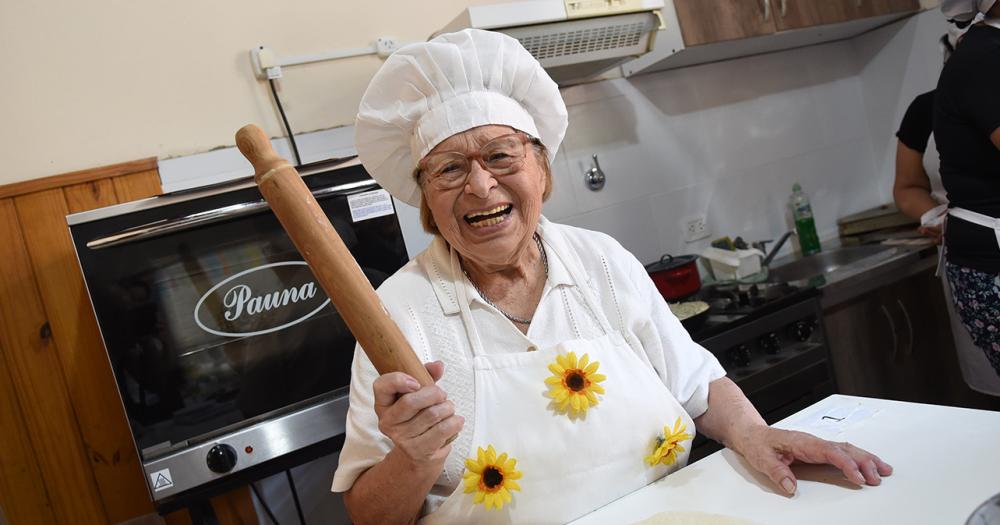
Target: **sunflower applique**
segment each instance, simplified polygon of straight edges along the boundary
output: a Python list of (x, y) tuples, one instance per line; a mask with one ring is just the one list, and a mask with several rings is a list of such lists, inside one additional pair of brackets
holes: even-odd
[(522, 478), (522, 472), (516, 470), (516, 459), (509, 457), (507, 453), (503, 453), (498, 457), (493, 446), (489, 444), (486, 450), (478, 446), (477, 458), (469, 458), (465, 459), (466, 471), (463, 477), (465, 485), (464, 493), (474, 493), (474, 504), (484, 504), (486, 509), (501, 509), (503, 505), (512, 501), (511, 490), (520, 491), (520, 486), (515, 480)]
[(598, 384), (606, 379), (605, 375), (597, 373), (599, 362), (589, 362), (588, 353), (578, 359), (574, 352), (556, 355), (556, 361), (549, 364), (548, 369), (554, 374), (546, 378), (545, 382), (549, 387), (549, 396), (553, 398), (559, 411), (564, 412), (569, 411), (572, 416), (585, 414), (590, 407), (598, 404), (600, 400), (596, 395), (605, 393), (604, 388)]
[(672, 432), (669, 426), (664, 427), (662, 436), (657, 436), (653, 444), (653, 453), (644, 459), (651, 467), (661, 463), (668, 466), (675, 463), (679, 454), (686, 450), (680, 443), (692, 439), (691, 435), (686, 433), (686, 424), (682, 423), (681, 416), (676, 419)]

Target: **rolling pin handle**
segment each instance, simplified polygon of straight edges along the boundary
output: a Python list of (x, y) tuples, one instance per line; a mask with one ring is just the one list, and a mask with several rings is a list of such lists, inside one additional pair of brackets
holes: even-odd
[(272, 170), (290, 164), (277, 153), (265, 133), (257, 125), (249, 124), (240, 129), (236, 134), (236, 145), (245, 158), (252, 164), (258, 184), (262, 176)]

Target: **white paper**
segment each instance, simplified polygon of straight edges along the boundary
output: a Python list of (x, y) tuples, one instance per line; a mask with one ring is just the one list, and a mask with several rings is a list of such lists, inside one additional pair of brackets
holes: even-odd
[(384, 188), (371, 191), (365, 192), (348, 196), (348, 202), (353, 222), (358, 222), (374, 218), (392, 214), (394, 210), (390, 194)]
[(793, 424), (794, 428), (821, 436), (832, 436), (841, 433), (848, 428), (858, 424), (873, 417), (879, 410), (856, 402), (848, 402), (834, 405), (807, 415)]

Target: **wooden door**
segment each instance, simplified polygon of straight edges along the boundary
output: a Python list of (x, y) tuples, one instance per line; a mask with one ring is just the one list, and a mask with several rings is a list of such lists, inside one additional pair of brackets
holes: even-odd
[(824, 325), (831, 356), (831, 360), (839, 392), (845, 394), (884, 398), (890, 391), (889, 384), (892, 375), (890, 361), (899, 350), (900, 343), (898, 329), (876, 293), (871, 293), (824, 311)]
[(770, 34), (775, 32), (775, 15), (769, 0), (674, 0), (675, 6), (685, 45), (690, 46)]
[(781, 31), (844, 22), (854, 19), (857, 0), (771, 0), (772, 6), (775, 13), (776, 30)]

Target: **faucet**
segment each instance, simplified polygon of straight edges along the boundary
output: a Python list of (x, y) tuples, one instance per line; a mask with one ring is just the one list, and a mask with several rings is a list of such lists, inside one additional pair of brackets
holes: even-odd
[(769, 253), (766, 252), (766, 244), (773, 241), (771, 240), (760, 241), (753, 243), (753, 246), (763, 252), (767, 253), (761, 263), (761, 267), (767, 267), (777, 254), (783, 245), (787, 240), (790, 237), (798, 233), (794, 230), (790, 230), (782, 235), (775, 244)]

